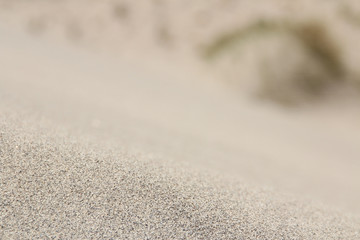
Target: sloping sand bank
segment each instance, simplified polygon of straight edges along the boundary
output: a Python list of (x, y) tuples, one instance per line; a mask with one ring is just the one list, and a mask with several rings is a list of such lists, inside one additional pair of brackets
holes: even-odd
[[(356, 102), (336, 103), (304, 109), (289, 111), (270, 105), (251, 102), (212, 82), (204, 81), (204, 76), (187, 68), (168, 71), (172, 63), (161, 65), (163, 71), (158, 71), (111, 56), (97, 55), (83, 49), (29, 36), (21, 31), (0, 25), (0, 239), (45, 239), (49, 238), (70, 239), (300, 239), (359, 239), (360, 188), (359, 115)], [(274, 188), (264, 190), (263, 186)]]
[(115, 148), (103, 148), (83, 139), (79, 141), (60, 129), (53, 128), (45, 121), (10, 106), (16, 113), (6, 107), (1, 107), (0, 145), (1, 173), (0, 183), (1, 199), (0, 238), (5, 239), (32, 239), (36, 238), (85, 239), (245, 239), (357, 239), (359, 235), (359, 221), (341, 214), (318, 207), (308, 202), (299, 201), (267, 191), (249, 187), (234, 181), (226, 181), (193, 171), (175, 163), (165, 163), (146, 155), (126, 153)]

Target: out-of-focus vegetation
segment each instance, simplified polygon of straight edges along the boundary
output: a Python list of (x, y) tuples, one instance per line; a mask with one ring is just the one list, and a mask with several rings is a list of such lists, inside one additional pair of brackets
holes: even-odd
[[(239, 79), (232, 79), (241, 86), (241, 81), (259, 81), (256, 85), (258, 89), (254, 90), (258, 95), (288, 104), (294, 104), (305, 99), (318, 97), (329, 87), (335, 83), (342, 80), (344, 72), (340, 49), (328, 32), (326, 26), (317, 21), (310, 21), (299, 23), (294, 23), (283, 21), (267, 21), (263, 20), (254, 23), (244, 28), (235, 30), (221, 35), (216, 39), (204, 48), (203, 55), (205, 59), (212, 62), (227, 61), (227, 65), (232, 65), (237, 74), (233, 74), (233, 77), (238, 77)], [(255, 61), (255, 68), (251, 71), (259, 71), (250, 77), (254, 79), (241, 79), (244, 76), (241, 71), (250, 71), (246, 67), (248, 61)], [(227, 72), (232, 69), (227, 68)]]
[(344, 19), (351, 24), (356, 25), (354, 26), (360, 27), (360, 13), (355, 12), (351, 7), (347, 5), (343, 5), (339, 10), (340, 16), (344, 17), (342, 18)]
[[(83, 0), (73, 1), (69, 0), (53, 1), (35, 0), (31, 1), (13, 0), (0, 0), (1, 19), (22, 23), (32, 35), (54, 35), (58, 39), (64, 39), (76, 44), (89, 46), (120, 55), (125, 53), (143, 58), (145, 52), (154, 57), (180, 56), (186, 64), (197, 63), (205, 65), (211, 74), (217, 74), (220, 80), (231, 82), (243, 90), (242, 93), (259, 96), (285, 103), (295, 103), (319, 98), (333, 86), (347, 85), (354, 89), (360, 89), (360, 71), (358, 65), (360, 58), (356, 53), (360, 39), (360, 9), (357, 0), (331, 1), (313, 1), (309, 0), (285, 1), (280, 4), (268, 0), (252, 1), (224, 1), (220, 0), (208, 1), (165, 1), (161, 0), (145, 1), (115, 0), (93, 1)], [(197, 54), (201, 45), (201, 55)]]

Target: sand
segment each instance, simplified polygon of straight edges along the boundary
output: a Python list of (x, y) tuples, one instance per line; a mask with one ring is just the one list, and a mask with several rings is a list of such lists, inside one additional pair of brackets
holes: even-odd
[(359, 235), (359, 219), (320, 207), (310, 202), (300, 201), (265, 190), (249, 187), (237, 181), (230, 181), (194, 171), (183, 166), (146, 155), (134, 154), (112, 147), (101, 147), (84, 139), (79, 140), (60, 129), (39, 118), (10, 105), (1, 107), (1, 183), (1, 239), (195, 239), (357, 239)]
[[(44, 37), (34, 32), (34, 22), (24, 28), (21, 22), (30, 13), (51, 13), (58, 5), (39, 3), (33, 6), (23, 2), (12, 4), (3, 2), (4, 6), (0, 30), (0, 239), (281, 239), (360, 239), (360, 177), (359, 126), (360, 116), (357, 99), (340, 92), (322, 102), (300, 108), (289, 109), (279, 105), (250, 98), (224, 84), (210, 71), (193, 58), (190, 48), (223, 27), (227, 20), (207, 33), (199, 34), (195, 43), (185, 39), (186, 27), (174, 27), (183, 46), (165, 53), (149, 42), (149, 36), (142, 32), (132, 41), (108, 29), (97, 39), (84, 37), (77, 39), (73, 30), (69, 43), (56, 37), (56, 31), (63, 26), (62, 20), (57, 20)], [(121, 52), (112, 42), (120, 39), (129, 51)], [(69, 5), (72, 10), (79, 8), (66, 1), (55, 3)], [(84, 16), (91, 16), (91, 7), (87, 6)], [(104, 2), (99, 12), (105, 11), (108, 3)], [(57, 19), (54, 12), (46, 17)], [(97, 31), (86, 28), (91, 34)], [(205, 8), (212, 9), (210, 5), (204, 4)]]

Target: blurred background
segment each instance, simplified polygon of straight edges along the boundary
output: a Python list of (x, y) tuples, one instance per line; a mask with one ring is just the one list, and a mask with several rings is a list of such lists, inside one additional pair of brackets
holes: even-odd
[(312, 199), (355, 214), (360, 214), (360, 17), (360, 3), (356, 0), (331, 1), (319, 0), (257, 0), (206, 0), (201, 1), (149, 0), (134, 1), (128, 0), (0, 0), (0, 94), (29, 108), (36, 110), (40, 115), (72, 130), (124, 148), (152, 154), (239, 179), (245, 182)]

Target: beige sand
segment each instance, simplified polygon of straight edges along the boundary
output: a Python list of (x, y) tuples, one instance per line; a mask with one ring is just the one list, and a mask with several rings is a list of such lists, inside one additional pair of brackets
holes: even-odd
[(38, 117), (20, 111), (16, 106), (9, 105), (1, 107), (1, 194), (1, 239), (46, 239), (50, 238), (65, 239), (227, 239), (357, 239), (359, 235), (359, 220), (339, 213), (321, 208), (305, 201), (299, 201), (267, 191), (248, 187), (235, 181), (218, 180), (210, 175), (200, 174), (175, 163), (165, 163), (148, 155), (132, 154), (114, 147), (99, 147), (99, 143), (90, 143), (83, 138), (80, 141)]
[[(35, 5), (12, 4), (2, 1), (8, 8), (4, 11), (4, 23), (0, 25), (0, 62), (1, 132), (0, 147), (1, 167), (0, 190), (1, 198), (0, 239), (58, 238), (63, 239), (282, 239), (359, 239), (360, 192), (359, 112), (356, 99), (343, 97), (300, 109), (285, 109), (276, 105), (255, 101), (230, 90), (200, 68), (197, 61), (193, 59), (190, 41), (186, 41), (180, 33), (179, 41), (185, 44), (184, 51), (163, 53), (153, 45), (147, 45), (148, 34), (137, 36), (133, 43), (127, 39), (122, 40), (125, 46), (143, 46), (120, 56), (109, 52), (115, 49), (111, 32), (105, 32), (100, 40), (75, 40), (75, 45), (52, 39), (56, 34), (43, 37), (30, 35), (17, 27), (22, 25), (18, 21), (34, 11), (38, 14), (48, 11), (49, 18), (58, 16), (53, 5), (43, 3)], [(68, 3), (71, 9), (79, 8)], [(177, 27), (178, 31), (187, 27)]]

